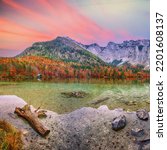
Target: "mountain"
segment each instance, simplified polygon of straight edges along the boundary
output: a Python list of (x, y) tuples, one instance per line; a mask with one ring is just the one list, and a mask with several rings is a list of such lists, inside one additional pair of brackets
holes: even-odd
[(51, 41), (42, 42), (38, 42), (34, 43), (31, 47), (29, 47), (26, 49), (20, 54), (16, 57), (25, 56), (42, 56), (53, 59), (66, 61), (67, 62), (77, 62), (88, 65), (105, 65), (105, 62), (95, 55), (88, 51), (77, 43), (77, 42), (67, 37), (57, 37), (57, 38)]
[(150, 40), (139, 40), (133, 41), (135, 40), (131, 40), (129, 41), (124, 41), (123, 43), (119, 44), (113, 42), (109, 42), (106, 47), (102, 47), (95, 43), (90, 45), (83, 45), (86, 49), (100, 58), (104, 61), (117, 66), (125, 63), (129, 63), (135, 65), (139, 64), (144, 66), (147, 68), (149, 68), (150, 50)]
[(42, 56), (58, 60), (61, 60), (69, 62), (77, 62), (88, 65), (103, 65), (106, 63), (108, 63), (112, 65), (117, 66), (125, 64), (142, 65), (147, 69), (149, 69), (149, 65), (150, 45), (150, 40), (137, 40), (123, 41), (125, 42), (119, 44), (113, 42), (109, 42), (106, 47), (102, 47), (95, 43), (89, 45), (85, 45), (67, 37), (57, 37), (57, 38), (51, 41), (42, 42), (38, 42), (34, 43), (31, 47), (28, 48), (19, 55), (17, 56)]

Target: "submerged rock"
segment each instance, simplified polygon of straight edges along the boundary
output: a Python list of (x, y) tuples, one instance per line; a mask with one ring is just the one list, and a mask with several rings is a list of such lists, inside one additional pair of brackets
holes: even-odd
[(101, 103), (110, 99), (109, 97), (106, 97), (98, 99), (95, 101), (91, 102), (91, 104), (97, 105), (97, 104)]
[(137, 105), (137, 102), (135, 101), (125, 101), (124, 103), (129, 106), (132, 106)]
[(116, 131), (117, 131), (125, 127), (126, 125), (126, 117), (123, 115), (120, 116), (115, 118), (114, 118), (112, 122), (112, 129)]
[(73, 97), (76, 98), (83, 98), (89, 94), (83, 91), (74, 91), (72, 92), (63, 92), (60, 94), (64, 95), (69, 98)]
[(136, 111), (136, 114), (139, 119), (144, 120), (148, 120), (149, 116), (148, 112), (146, 111), (148, 110), (143, 109), (139, 109), (141, 110)]

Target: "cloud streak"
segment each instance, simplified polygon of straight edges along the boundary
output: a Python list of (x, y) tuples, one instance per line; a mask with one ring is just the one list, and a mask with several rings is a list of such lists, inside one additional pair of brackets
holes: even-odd
[(23, 50), (34, 42), (38, 41), (42, 41), (51, 40), (59, 36), (68, 36), (76, 40), (85, 44), (94, 43), (96, 42), (103, 45), (110, 41), (116, 41), (128, 39), (136, 37), (132, 37), (129, 32), (122, 28), (118, 31), (112, 29), (108, 27), (105, 27), (88, 16), (80, 12), (77, 7), (73, 5), (70, 1), (64, 0), (37, 0), (35, 1), (31, 0), (27, 1), (11, 0), (2, 0), (0, 3), (0, 11), (1, 9), (0, 18), (0, 50), (4, 49)]

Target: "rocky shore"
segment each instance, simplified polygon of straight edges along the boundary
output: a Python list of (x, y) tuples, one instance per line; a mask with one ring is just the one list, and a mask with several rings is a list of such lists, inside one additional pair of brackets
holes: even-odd
[(144, 110), (140, 110), (136, 112), (127, 112), (122, 110), (121, 108), (113, 110), (109, 110), (107, 106), (103, 105), (97, 109), (89, 107), (84, 107), (67, 114), (61, 114), (61, 115), (51, 111), (47, 111), (47, 118), (41, 119), (42, 123), (51, 130), (47, 137), (43, 138), (31, 128), (27, 122), (21, 118), (14, 114), (15, 107), (22, 107), (27, 103), (20, 98), (16, 96), (0, 96), (0, 119), (4, 119), (11, 123), (23, 133), (23, 140), (25, 144), (25, 150), (150, 150), (150, 123), (149, 114)]

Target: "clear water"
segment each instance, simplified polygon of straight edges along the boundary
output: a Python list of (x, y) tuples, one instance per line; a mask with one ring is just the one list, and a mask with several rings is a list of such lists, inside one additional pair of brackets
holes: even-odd
[[(117, 108), (124, 108), (125, 110), (134, 111), (140, 108), (145, 108), (149, 111), (149, 83), (142, 83), (126, 81), (122, 82), (123, 81), (112, 82), (114, 81), (96, 80), (90, 81), (65, 81), (43, 82), (0, 82), (0, 95), (16, 95), (20, 97), (30, 104), (35, 107), (39, 107), (57, 112), (58, 113), (63, 113), (70, 112), (79, 108), (84, 107), (88, 107), (88, 106), (97, 108), (101, 105), (107, 105), (110, 109)], [(89, 94), (83, 98), (73, 98), (75, 97), (68, 98), (61, 94), (63, 92), (70, 92), (73, 91), (83, 91)], [(96, 102), (102, 99), (108, 99), (92, 105), (92, 102)]]

